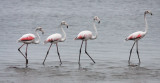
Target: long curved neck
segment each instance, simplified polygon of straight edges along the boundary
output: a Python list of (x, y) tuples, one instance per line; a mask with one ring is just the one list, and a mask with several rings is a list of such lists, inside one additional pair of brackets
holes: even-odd
[(96, 27), (95, 20), (93, 23), (93, 27), (95, 31), (95, 35), (94, 36), (93, 35), (91, 39), (96, 39), (98, 35), (97, 28)]
[(37, 30), (35, 32), (37, 37), (35, 41), (33, 42), (36, 44), (40, 43), (40, 37)]
[(146, 14), (144, 14), (144, 18), (145, 24), (145, 33), (147, 33), (148, 29), (147, 19), (146, 18)]
[(64, 36), (63, 37), (61, 40), (61, 42), (65, 41), (66, 39), (66, 34), (63, 28), (62, 29), (62, 25), (60, 26)]

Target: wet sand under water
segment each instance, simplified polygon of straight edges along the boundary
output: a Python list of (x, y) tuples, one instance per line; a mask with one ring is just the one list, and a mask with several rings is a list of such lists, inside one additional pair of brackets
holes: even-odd
[[(127, 64), (118, 63), (118, 64), (114, 62), (105, 62), (105, 63), (101, 61), (96, 63), (97, 64), (92, 63), (88, 63), (86, 59), (86, 62), (82, 62), (81, 65), (77, 65), (79, 64), (75, 62), (70, 62), (64, 61), (62, 65), (58, 65), (59, 63), (60, 62), (51, 61), (53, 62), (48, 62), (44, 65), (36, 63), (29, 64), (27, 68), (23, 66), (25, 66), (25, 65), (17, 63), (18, 64), (10, 64), (6, 65), (4, 69), (1, 68), (0, 73), (0, 79), (1, 77), (0, 83), (36, 83), (46, 83), (44, 82), (51, 83), (92, 83), (107, 83), (105, 82), (112, 83), (157, 83), (159, 82), (160, 74), (160, 69), (154, 69), (147, 67), (136, 66), (132, 65), (133, 66), (127, 66)], [(107, 63), (109, 64), (104, 64)]]

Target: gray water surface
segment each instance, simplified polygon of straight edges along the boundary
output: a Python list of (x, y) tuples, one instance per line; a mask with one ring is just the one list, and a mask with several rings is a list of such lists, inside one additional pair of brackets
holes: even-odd
[[(109, 83), (159, 83), (160, 79), (160, 55), (160, 31), (159, 27), (160, 19), (160, 0), (0, 0), (0, 30), (0, 83), (104, 83), (108, 82)], [(139, 41), (139, 47), (140, 57), (142, 62), (140, 66), (128, 66), (128, 62), (129, 52), (132, 45), (133, 41), (124, 42), (124, 39), (130, 34), (136, 31), (140, 30), (144, 31), (144, 17), (143, 15), (145, 10), (151, 10), (154, 16), (147, 15), (148, 24), (149, 28), (147, 35), (143, 39)], [(93, 64), (89, 57), (85, 53), (83, 47), (82, 52), (81, 61), (81, 65), (78, 65), (78, 57), (81, 41), (77, 41), (73, 40), (77, 35), (81, 31), (86, 30), (90, 30), (94, 32), (92, 24), (93, 18), (94, 16), (98, 16), (101, 20), (101, 24), (97, 25), (98, 35), (98, 39), (88, 41), (88, 52), (92, 58), (96, 61), (96, 64)], [(34, 33), (34, 31), (37, 26), (42, 26), (46, 34), (42, 35), (40, 34), (42, 42), (38, 45), (30, 44), (28, 49), (28, 53), (29, 63), (28, 68), (25, 68), (25, 60), (23, 56), (19, 53), (17, 49), (23, 44), (16, 41), (24, 34), (29, 33)], [(65, 42), (59, 43), (59, 49), (61, 57), (63, 64), (59, 66), (59, 60), (56, 51), (56, 47), (57, 46), (53, 45), (49, 54), (46, 61), (45, 65), (42, 65), (43, 60), (48, 49), (50, 44), (43, 45), (43, 41), (50, 35), (54, 33), (61, 33), (61, 31), (58, 27), (62, 20), (66, 21), (69, 25), (69, 28), (64, 28), (67, 34), (67, 39)], [(133, 55), (131, 60), (132, 64), (137, 64), (138, 61), (135, 49), (133, 49)], [(25, 53), (25, 45), (21, 50)]]

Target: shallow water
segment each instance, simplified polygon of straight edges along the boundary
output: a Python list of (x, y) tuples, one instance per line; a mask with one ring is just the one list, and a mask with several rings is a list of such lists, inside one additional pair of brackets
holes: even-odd
[[(0, 23), (1, 27), (0, 34), (0, 67), (0, 83), (45, 83), (43, 82), (52, 83), (54, 82), (59, 83), (91, 83), (89, 82), (98, 83), (96, 82), (103, 83), (152, 83), (159, 83), (160, 79), (160, 65), (159, 67), (160, 59), (159, 55), (160, 53), (160, 35), (159, 23), (160, 21), (160, 11), (159, 7), (160, 1), (158, 0), (102, 0), (44, 0), (46, 1), (38, 0), (34, 0), (30, 1), (24, 0), (1, 0), (0, 7)], [(34, 33), (35, 27), (40, 26), (45, 30), (45, 35), (40, 35), (42, 42), (50, 35), (57, 32), (62, 33), (58, 27), (62, 20), (65, 20), (69, 25), (68, 29), (64, 28), (67, 34), (67, 39), (64, 43), (59, 43), (59, 49), (61, 57), (63, 64), (59, 66), (59, 60), (56, 51), (56, 47), (53, 45), (49, 54), (46, 61), (45, 65), (41, 65), (50, 44), (43, 45), (43, 43), (36, 45), (31, 44), (28, 49), (28, 53), (29, 63), (28, 68), (25, 68), (25, 61), (22, 55), (16, 50), (23, 44), (17, 43), (17, 39), (21, 37), (24, 33)], [(139, 47), (140, 57), (142, 62), (140, 66), (128, 66), (128, 62), (127, 64), (130, 49), (134, 41), (125, 42), (124, 39), (130, 34), (135, 31), (144, 30), (144, 19), (143, 14), (145, 10), (151, 10), (154, 16), (147, 15), (148, 24), (149, 28), (147, 35), (143, 39), (139, 41)], [(89, 58), (85, 53), (83, 48), (81, 59), (81, 65), (78, 65), (78, 55), (81, 41), (75, 41), (73, 40), (80, 31), (85, 30), (90, 30), (94, 32), (92, 26), (92, 20), (95, 15), (101, 19), (101, 23), (97, 25), (97, 29), (99, 34), (97, 39), (92, 41), (88, 41), (88, 52), (96, 62), (94, 65)], [(134, 48), (132, 59), (132, 64), (136, 65), (138, 61), (135, 49)], [(25, 53), (25, 46), (21, 50)]]

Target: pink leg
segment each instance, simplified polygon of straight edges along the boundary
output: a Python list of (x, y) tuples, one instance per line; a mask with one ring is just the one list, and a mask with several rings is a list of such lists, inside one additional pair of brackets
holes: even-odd
[(132, 52), (132, 50), (136, 42), (136, 40), (133, 44), (133, 45), (130, 51), (130, 54), (128, 62), (130, 65), (130, 60)]
[(62, 64), (62, 63), (59, 52), (58, 48), (58, 44), (56, 42), (57, 51), (58, 57), (59, 55), (60, 64)]
[(26, 56), (24, 56), (24, 55), (21, 51), (20, 49), (26, 44), (24, 44), (18, 48), (18, 50), (24, 57), (26, 60)]
[(136, 43), (137, 51), (137, 53), (139, 61), (139, 63), (141, 63), (138, 50), (138, 40)]
[[(20, 49), (26, 44), (24, 44), (20, 47), (19, 47), (18, 51), (23, 55), (26, 60), (26, 64), (28, 64), (28, 61), (27, 56), (26, 56), (22, 53)], [(28, 45), (27, 44), (27, 46), (28, 46)], [(27, 51), (27, 48), (26, 49)]]
[(82, 41), (79, 53), (79, 62), (78, 62), (80, 65), (80, 59), (82, 46), (83, 44), (83, 39)]
[(85, 53), (89, 56), (91, 60), (95, 63), (95, 62), (88, 53), (87, 50), (87, 41), (85, 41)]
[(28, 64), (27, 54), (28, 44), (26, 46), (26, 54), (25, 52), (26, 58), (26, 64)]
[(50, 49), (52, 45), (52, 42), (48, 50), (44, 60), (43, 63), (43, 65), (49, 53)]

